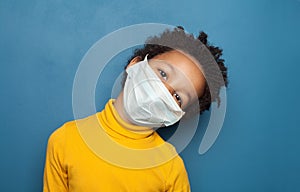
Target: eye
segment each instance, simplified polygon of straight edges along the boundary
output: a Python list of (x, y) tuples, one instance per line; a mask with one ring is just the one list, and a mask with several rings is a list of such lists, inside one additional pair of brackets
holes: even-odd
[(159, 72), (161, 76), (164, 80), (167, 80), (167, 74), (162, 70), (158, 69)]
[(173, 96), (180, 107), (181, 107), (182, 103), (182, 100), (180, 96), (175, 92), (174, 94), (173, 92)]

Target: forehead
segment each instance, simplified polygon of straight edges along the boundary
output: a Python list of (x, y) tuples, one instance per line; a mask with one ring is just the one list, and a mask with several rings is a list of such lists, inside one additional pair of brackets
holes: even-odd
[(202, 73), (201, 69), (201, 65), (191, 56), (180, 51), (174, 50), (172, 51), (166, 52), (155, 56), (153, 59), (156, 59), (165, 61), (168, 63), (181, 70), (187, 70), (191, 72), (191, 71), (200, 72)]

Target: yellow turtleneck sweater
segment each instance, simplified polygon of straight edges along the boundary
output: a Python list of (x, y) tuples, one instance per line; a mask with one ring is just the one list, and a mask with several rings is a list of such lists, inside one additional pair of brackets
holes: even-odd
[(44, 183), (43, 192), (49, 192), (138, 192), (186, 192), (190, 191), (188, 177), (182, 160), (171, 145), (165, 142), (157, 133), (152, 131), (134, 132), (129, 130), (137, 130), (142, 128), (127, 123), (122, 120), (113, 106), (113, 100), (110, 100), (106, 105), (103, 111), (87, 118), (69, 122), (53, 132), (48, 141), (44, 175)]

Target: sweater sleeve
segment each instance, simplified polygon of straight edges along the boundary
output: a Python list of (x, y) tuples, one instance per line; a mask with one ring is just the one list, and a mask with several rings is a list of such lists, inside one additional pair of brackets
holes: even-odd
[(52, 133), (48, 141), (46, 156), (44, 172), (43, 192), (68, 192), (67, 172), (63, 165), (64, 159), (63, 161), (65, 146), (64, 147), (65, 136), (63, 128), (63, 126)]
[(183, 160), (178, 156), (174, 158), (172, 167), (170, 171), (166, 186), (167, 192), (190, 192), (190, 186), (187, 172), (186, 171)]

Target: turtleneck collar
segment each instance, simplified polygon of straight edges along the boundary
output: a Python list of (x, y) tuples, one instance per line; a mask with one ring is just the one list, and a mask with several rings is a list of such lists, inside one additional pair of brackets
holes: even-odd
[(114, 100), (110, 99), (103, 110), (99, 113), (97, 114), (98, 118), (104, 129), (110, 136), (119, 139), (126, 138), (136, 140), (149, 138), (155, 131), (152, 129), (147, 127), (143, 127), (127, 123), (120, 117), (114, 106)]

